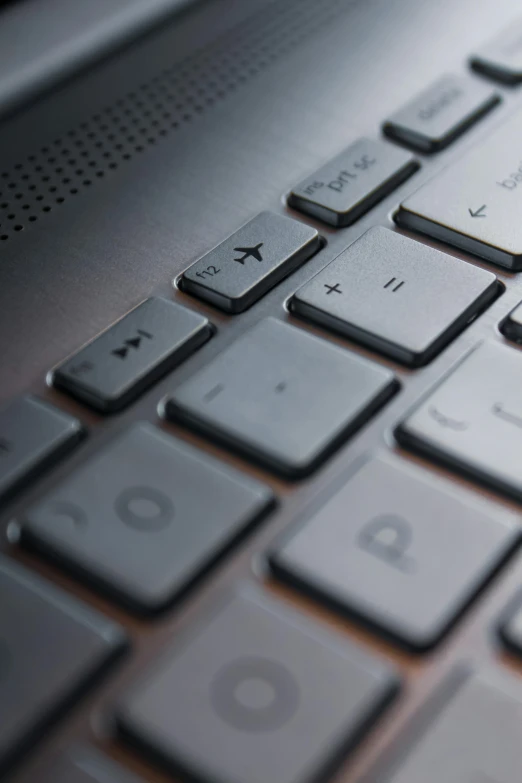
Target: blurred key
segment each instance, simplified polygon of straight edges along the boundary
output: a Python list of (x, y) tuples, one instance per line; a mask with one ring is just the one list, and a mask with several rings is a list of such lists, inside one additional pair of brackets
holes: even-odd
[(414, 746), (395, 774), (378, 778), (380, 783), (419, 783), (519, 783), (522, 766), (522, 747), (520, 731), (522, 724), (522, 683), (519, 678), (504, 672), (491, 671), (470, 676), (458, 689), (446, 706), (427, 728), (421, 739)]
[(338, 636), (260, 593), (245, 589), (214, 610), (159, 662), (154, 664), (145, 680), (127, 697), (119, 712), (119, 724), (125, 736), (172, 767), (203, 783), (310, 783), (321, 780), (379, 715), (398, 687), (392, 668)]
[(506, 84), (516, 84), (522, 81), (522, 18), (513, 22), (472, 54), (470, 60), (472, 67), (477, 71)]
[(480, 483), (484, 482), (517, 498), (522, 500), (522, 473), (520, 467), (522, 451), (522, 353), (514, 347), (491, 342), (482, 344), (468, 355), (429, 395), (424, 397), (396, 431), (396, 435), (401, 444), (445, 463), (468, 474)]
[(340, 610), (361, 618), (408, 647), (421, 651), (432, 647), (444, 634), (520, 539), (518, 521), (515, 515), (502, 514), (473, 504), (470, 498), (449, 492), (447, 486), (426, 472), (407, 467), (398, 460), (373, 459), (365, 464), (309, 518), (285, 535), (271, 557), (272, 568), (279, 577), (317, 596)]
[(93, 457), (42, 500), (25, 513), (21, 540), (63, 563), (79, 576), (90, 580), (135, 609), (144, 612), (158, 610), (182, 594), (234, 541), (273, 504), (273, 495), (265, 486), (148, 424), (140, 424), (131, 428)]
[(0, 500), (4, 500), (28, 481), (74, 447), (85, 433), (81, 422), (43, 401), (31, 396), (16, 399), (0, 411)]
[(122, 630), (97, 612), (81, 604), (50, 584), (9, 559), (0, 556), (0, 771), (4, 769), (8, 762), (28, 745), (39, 738), (42, 731), (67, 703), (101, 671), (125, 646), (125, 637)]
[(500, 100), (500, 96), (488, 86), (473, 78), (447, 75), (442, 77), (413, 99), (405, 106), (394, 114), (384, 123), (383, 128), (385, 134), (404, 143), (413, 148), (423, 152), (436, 152), (447, 146), (494, 107)]

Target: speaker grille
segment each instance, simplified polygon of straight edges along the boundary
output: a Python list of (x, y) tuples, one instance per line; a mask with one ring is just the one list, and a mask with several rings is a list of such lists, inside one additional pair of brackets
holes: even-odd
[(189, 123), (237, 90), (291, 50), (312, 33), (329, 22), (346, 3), (340, 0), (279, 0), (255, 14), (220, 38), (213, 45), (169, 66), (146, 83), (140, 84), (109, 106), (103, 107), (78, 126), (67, 131), (0, 174), (0, 242), (5, 242), (84, 190), (95, 186), (120, 167), (125, 165), (183, 125)]

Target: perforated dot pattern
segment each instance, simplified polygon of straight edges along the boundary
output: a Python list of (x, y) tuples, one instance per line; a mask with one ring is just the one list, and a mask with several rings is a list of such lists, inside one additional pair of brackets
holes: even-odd
[(15, 164), (8, 170), (0, 171), (0, 244), (29, 228), (72, 197), (96, 185), (183, 125), (189, 123), (237, 90), (294, 48), (314, 31), (329, 22), (343, 4), (343, 0), (280, 0), (255, 14), (220, 38), (211, 46), (178, 62), (91, 116), (78, 126), (69, 130)]

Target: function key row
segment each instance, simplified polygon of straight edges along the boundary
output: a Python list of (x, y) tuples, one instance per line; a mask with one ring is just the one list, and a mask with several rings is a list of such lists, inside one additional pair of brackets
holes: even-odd
[[(210, 302), (226, 312), (238, 313), (248, 308), (278, 282), (312, 256), (320, 248), (320, 238), (315, 230), (284, 217), (264, 212), (242, 227), (186, 270), (178, 282), (182, 289)], [(417, 171), (419, 164), (412, 156), (384, 142), (362, 137), (292, 189), (288, 199), (289, 206), (335, 227), (349, 226)], [(384, 134), (422, 152), (431, 152), (444, 148), (497, 104), (501, 97), (489, 88), (469, 78), (449, 75), (443, 77), (383, 124)]]
[[(362, 138), (308, 177), (292, 190), (288, 198), (289, 206), (336, 227), (349, 226), (401, 184), (419, 168), (419, 163), (410, 155), (380, 141)], [(446, 75), (420, 94), (383, 124), (383, 132), (391, 138), (421, 152), (433, 152), (443, 149), (500, 102), (500, 96), (488, 87), (467, 77)]]

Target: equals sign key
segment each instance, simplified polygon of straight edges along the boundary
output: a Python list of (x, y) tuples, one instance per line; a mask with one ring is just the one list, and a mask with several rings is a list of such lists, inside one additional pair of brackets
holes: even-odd
[(397, 278), (393, 277), (384, 285), (384, 289), (390, 288), (392, 285), (391, 291), (394, 292), (398, 291), (404, 284), (404, 281), (400, 281), (395, 285)]

